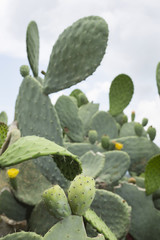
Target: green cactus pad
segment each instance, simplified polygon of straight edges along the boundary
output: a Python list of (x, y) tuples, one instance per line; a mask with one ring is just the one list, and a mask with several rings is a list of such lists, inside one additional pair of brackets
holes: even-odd
[(15, 110), (16, 119), (18, 123), (18, 128), (20, 129), (22, 137), (23, 136), (36, 135), (42, 137), (44, 137), (50, 140), (55, 142), (60, 145), (62, 145), (62, 136), (60, 123), (55, 109), (52, 104), (48, 96), (46, 96), (42, 93), (42, 89), (40, 84), (35, 78), (28, 76), (24, 78), (19, 90), (19, 94), (17, 98)]
[(0, 114), (0, 122), (2, 122), (6, 124), (7, 126), (8, 121), (8, 117), (5, 111), (2, 111)]
[(152, 196), (146, 196), (145, 190), (143, 188), (139, 188), (135, 185), (127, 183), (122, 183), (120, 186), (115, 188), (115, 192), (121, 196), (130, 205), (132, 209), (131, 214), (131, 223), (130, 227), (129, 232), (133, 238), (133, 239), (140, 240), (149, 240), (153, 239), (155, 240), (159, 240), (160, 232), (159, 224), (160, 222), (160, 212), (154, 206), (153, 199), (152, 201)]
[(153, 193), (160, 188), (160, 155), (157, 155), (153, 157), (149, 160), (145, 169), (145, 181), (146, 193), (149, 194)]
[(95, 192), (95, 182), (93, 178), (91, 177), (80, 175), (78, 175), (71, 183), (71, 184), (68, 190), (68, 200), (73, 214), (82, 216), (85, 212), (90, 206), (94, 198)]
[(85, 212), (84, 217), (98, 232), (103, 234), (104, 235), (106, 239), (111, 240), (117, 240), (116, 236), (114, 234), (101, 218), (99, 218), (95, 212), (90, 209), (89, 209)]
[(110, 151), (106, 153), (104, 153), (105, 159), (105, 163), (103, 168), (98, 177), (99, 181), (106, 182), (107, 185), (109, 185), (113, 184), (119, 180), (124, 176), (128, 169), (130, 165), (130, 159), (129, 155), (125, 152), (121, 151), (116, 151)]
[(44, 235), (48, 232), (50, 228), (58, 222), (59, 222), (59, 219), (58, 219), (54, 216), (50, 214), (46, 208), (45, 204), (43, 200), (41, 200), (34, 208), (29, 219), (29, 223), (28, 228), (29, 226), (29, 231), (34, 232), (43, 236)]
[(15, 167), (19, 169), (19, 173), (16, 178), (16, 182), (17, 188), (15, 191), (12, 187), (12, 190), (16, 198), (21, 202), (28, 205), (33, 206), (38, 203), (41, 199), (41, 196), (44, 190), (50, 187), (51, 187), (51, 183), (43, 176), (40, 170), (33, 162), (34, 161), (27, 161), (17, 165)]
[(83, 140), (83, 124), (81, 120), (78, 115), (78, 108), (69, 96), (68, 96), (63, 95), (59, 97), (55, 105), (56, 110), (59, 118), (60, 120), (61, 125), (64, 132), (72, 141), (77, 142), (82, 142)]
[(26, 210), (27, 210), (25, 206), (24, 206), (19, 202), (15, 199), (14, 195), (12, 194), (8, 188), (5, 188), (1, 190), (0, 195), (0, 214), (2, 214), (6, 216), (10, 219), (12, 219), (16, 221), (21, 221), (25, 219), (26, 217)]
[(112, 82), (110, 88), (109, 96), (110, 112), (113, 116), (118, 114), (122, 112), (128, 105), (129, 104), (133, 94), (134, 90), (133, 82), (129, 76), (125, 74), (119, 74)]
[[(126, 201), (116, 194), (113, 193), (109, 191), (103, 190), (96, 190), (96, 194), (92, 204), (91, 209), (95, 211), (98, 216), (103, 220), (117, 238), (118, 239), (123, 239), (126, 235), (129, 229), (130, 223), (130, 219), (131, 209), (126, 202)], [(94, 223), (93, 221), (93, 225), (94, 227)]]
[(80, 160), (82, 164), (83, 174), (87, 176), (89, 176), (95, 178), (98, 176), (99, 176), (100, 172), (103, 170), (105, 162), (105, 156), (103, 154), (99, 153), (95, 153), (92, 151), (90, 151), (86, 153), (82, 156), (81, 156)]
[(25, 232), (22, 231), (18, 233), (8, 234), (7, 236), (0, 238), (0, 240), (43, 240), (43, 237), (39, 235), (35, 234), (37, 233)]
[(43, 239), (44, 240), (69, 240), (86, 240), (87, 235), (86, 234), (84, 226), (82, 217), (78, 216), (74, 216), (72, 215), (65, 218), (61, 221), (56, 224), (50, 229), (48, 233), (46, 233)]
[(13, 144), (9, 146), (9, 147), (0, 157), (0, 167), (5, 167), (17, 164), (22, 162), (33, 158), (37, 158), (41, 156), (52, 155), (54, 160), (60, 169), (61, 171), (67, 179), (71, 180), (75, 179), (73, 178), (82, 171), (80, 162), (79, 161), (76, 156), (72, 154), (62, 147), (44, 138), (39, 137), (35, 136), (25, 136), (27, 137), (22, 137)]
[(44, 201), (49, 212), (57, 218), (63, 218), (71, 215), (71, 211), (67, 198), (63, 189), (58, 185), (54, 185), (54, 186), (44, 191), (43, 195), (42, 193), (42, 198)]
[(151, 141), (149, 140), (145, 137), (139, 137), (131, 136), (129, 137), (124, 137), (115, 139), (115, 141), (116, 141), (123, 144), (123, 151), (128, 153), (128, 154), (130, 157), (131, 163), (129, 169), (129, 171), (134, 172), (136, 172), (138, 175), (145, 171), (145, 167), (149, 159), (155, 155), (160, 153), (160, 150), (158, 146)]
[(2, 147), (3, 143), (4, 143), (6, 138), (7, 138), (8, 127), (5, 123), (1, 122), (0, 123), (0, 149)]
[(31, 21), (28, 26), (27, 29), (26, 37), (27, 53), (28, 58), (31, 68), (33, 72), (33, 74), (36, 78), (38, 76), (38, 72), (39, 58), (39, 36), (38, 27), (35, 21)]
[(79, 109), (79, 116), (83, 123), (84, 129), (84, 135), (87, 136), (90, 129), (90, 125), (92, 116), (97, 112), (99, 108), (99, 104), (90, 103), (86, 103), (88, 104), (82, 105)]
[(44, 89), (44, 93), (47, 94), (59, 91), (59, 90), (67, 88), (85, 79), (93, 73), (99, 65), (104, 55), (107, 44), (108, 36), (108, 28), (107, 24), (103, 18), (96, 16), (90, 16), (81, 19), (77, 21), (71, 26), (64, 30), (64, 31), (59, 37), (57, 41), (53, 47), (47, 71), (45, 76)]
[(65, 146), (66, 149), (72, 153), (78, 156), (79, 157), (83, 156), (86, 152), (91, 151), (96, 152), (94, 153), (99, 152), (103, 152), (104, 150), (102, 148), (95, 144), (94, 145), (89, 143), (66, 143)]
[(118, 137), (118, 129), (116, 123), (116, 122), (112, 116), (108, 113), (104, 111), (100, 111), (96, 113), (95, 113), (92, 118), (91, 123), (91, 129), (96, 130), (98, 134), (98, 140), (100, 141), (102, 136), (106, 134), (107, 135), (112, 139)]
[(157, 65), (156, 72), (156, 80), (159, 96), (160, 94), (160, 61)]

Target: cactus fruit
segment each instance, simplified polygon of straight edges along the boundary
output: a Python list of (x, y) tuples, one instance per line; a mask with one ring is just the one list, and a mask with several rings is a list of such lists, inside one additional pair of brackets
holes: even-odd
[(109, 136), (105, 135), (103, 136), (102, 136), (101, 140), (101, 144), (104, 149), (107, 150), (109, 149), (110, 144), (110, 140)]
[(89, 141), (92, 145), (93, 144), (96, 142), (98, 135), (96, 130), (90, 130), (88, 134)]
[(143, 126), (139, 123), (135, 123), (134, 128), (136, 135), (140, 137), (142, 136), (143, 128)]
[(143, 118), (142, 121), (142, 126), (145, 127), (148, 123), (148, 119), (147, 118)]
[(135, 121), (135, 111), (132, 111), (131, 114), (131, 120), (132, 122)]
[(147, 130), (147, 132), (151, 141), (153, 141), (155, 139), (156, 133), (156, 129), (154, 127), (150, 126), (149, 126)]
[(63, 218), (67, 216), (71, 215), (71, 211), (67, 198), (63, 189), (58, 185), (54, 185), (54, 186), (44, 191), (42, 197), (49, 212), (57, 218)]
[(29, 66), (25, 65), (22, 65), (20, 68), (20, 74), (24, 77), (28, 76), (30, 72)]
[(82, 216), (90, 206), (94, 198), (95, 192), (95, 182), (93, 178), (91, 177), (80, 175), (78, 175), (72, 182), (68, 190), (68, 198), (71, 209), (73, 214)]

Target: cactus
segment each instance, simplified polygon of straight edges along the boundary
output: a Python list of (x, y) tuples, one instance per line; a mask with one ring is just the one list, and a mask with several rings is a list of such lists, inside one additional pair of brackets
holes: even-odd
[(62, 95), (64, 96), (59, 97), (55, 105), (55, 108), (56, 110), (61, 123), (61, 126), (64, 132), (71, 140), (72, 141), (78, 142), (82, 142), (83, 140), (83, 124), (81, 120), (78, 115), (78, 108), (68, 96)]
[(45, 94), (47, 94), (59, 91), (59, 90), (67, 88), (85, 79), (95, 71), (97, 67), (100, 63), (105, 52), (106, 47), (108, 38), (108, 27), (106, 23), (102, 18), (95, 16), (91, 16), (80, 19), (71, 26), (66, 29), (59, 37), (57, 41), (53, 47), (44, 81), (44, 86), (43, 90)]
[(89, 142), (92, 144), (94, 144), (96, 142), (97, 138), (98, 135), (96, 130), (90, 130), (88, 133)]
[(68, 198), (71, 209), (73, 214), (80, 215), (80, 216), (84, 214), (85, 212), (90, 206), (94, 198), (95, 192), (95, 183), (93, 178), (81, 175), (78, 175), (71, 184), (68, 190)]
[(151, 141), (153, 141), (155, 139), (156, 133), (156, 129), (154, 127), (150, 126), (149, 126), (147, 130), (147, 132)]
[(133, 82), (129, 76), (124, 74), (120, 74), (113, 80), (111, 85), (110, 88), (109, 96), (110, 110), (109, 110), (112, 116), (116, 115), (122, 112), (127, 105), (128, 105), (132, 97), (134, 90)]
[(160, 169), (159, 164), (160, 166), (160, 156), (159, 154), (154, 156), (148, 161), (145, 171), (145, 183), (146, 193), (149, 194), (153, 193), (160, 188)]
[(160, 61), (157, 65), (156, 72), (156, 79), (157, 87), (159, 95), (160, 95)]
[(110, 138), (114, 138), (118, 137), (118, 129), (116, 123), (116, 122), (112, 116), (108, 113), (104, 111), (100, 111), (96, 113), (95, 113), (92, 118), (91, 123), (91, 128), (92, 130), (96, 130), (98, 134), (98, 139), (99, 141), (104, 134), (105, 134), (109, 136)]
[(39, 36), (38, 27), (35, 21), (31, 21), (28, 26), (27, 29), (26, 37), (27, 53), (28, 58), (31, 68), (33, 72), (34, 77), (38, 77), (38, 73), (39, 55)]
[(127, 183), (122, 183), (120, 186), (115, 189), (115, 192), (121, 196), (124, 200), (128, 202), (128, 204), (132, 207), (131, 218), (131, 225), (129, 231), (130, 235), (135, 239), (140, 240), (148, 240), (152, 239), (157, 240), (159, 239), (160, 229), (159, 230), (160, 215), (159, 211), (155, 208), (153, 203), (152, 196), (146, 196), (144, 189), (140, 188), (139, 188), (135, 185)]
[(83, 156), (80, 157), (81, 165), (82, 163), (83, 174), (87, 176), (93, 177), (94, 178), (98, 177), (100, 173), (101, 173), (104, 168), (105, 160), (105, 156), (103, 154), (99, 153), (100, 152), (95, 153), (92, 151), (88, 151), (90, 152), (86, 152)]
[(49, 212), (57, 218), (63, 218), (71, 215), (71, 210), (69, 205), (68, 202), (67, 198), (62, 188), (58, 185), (55, 185), (49, 189), (45, 190), (42, 196), (43, 199)]
[(81, 173), (82, 169), (81, 168), (80, 163), (76, 157), (72, 154), (62, 147), (44, 138), (42, 138), (35, 136), (25, 136), (27, 137), (22, 137), (13, 144), (9, 146), (9, 147), (0, 157), (0, 166), (1, 168), (17, 164), (30, 159), (35, 158), (42, 156), (51, 155), (54, 157), (54, 160), (57, 164), (60, 169), (63, 173), (65, 177), (71, 180), (79, 173)]
[(134, 128), (136, 135), (140, 137), (141, 135), (142, 137), (143, 127), (140, 123), (139, 123), (135, 123)]

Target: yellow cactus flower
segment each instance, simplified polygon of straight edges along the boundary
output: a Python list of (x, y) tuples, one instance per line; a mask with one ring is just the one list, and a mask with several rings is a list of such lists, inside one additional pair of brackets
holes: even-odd
[(115, 149), (120, 150), (123, 148), (123, 144), (116, 142), (115, 143)]
[(17, 174), (18, 176), (19, 170), (20, 169), (12, 168), (7, 170), (8, 177), (12, 179), (12, 178), (16, 178)]

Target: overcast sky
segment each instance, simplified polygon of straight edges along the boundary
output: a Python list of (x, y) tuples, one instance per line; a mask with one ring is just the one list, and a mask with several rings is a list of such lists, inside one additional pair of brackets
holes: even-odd
[(134, 83), (134, 94), (130, 104), (125, 111), (130, 120), (131, 111), (135, 110), (136, 114), (136, 120), (141, 121), (143, 117), (149, 117), (149, 125), (153, 125), (157, 130), (156, 142), (160, 147), (160, 101), (157, 89), (155, 76), (156, 72), (156, 67), (160, 59), (160, 0), (136, 0), (132, 1), (124, 0), (45, 0), (0, 0), (0, 77), (0, 111), (6, 111), (9, 117), (9, 123), (11, 123), (14, 117), (14, 108), (17, 95), (22, 79), (19, 73), (19, 67), (24, 64), (28, 64), (26, 53), (26, 46), (25, 42), (27, 25), (31, 20), (35, 20), (38, 25), (40, 37), (40, 57), (39, 70), (46, 70), (52, 47), (61, 32), (67, 27), (80, 18), (92, 15), (102, 16), (108, 24), (109, 28), (109, 38), (106, 53), (100, 65), (94, 74), (86, 80), (73, 87), (55, 94), (50, 94), (53, 104), (59, 95), (64, 94), (69, 94), (73, 89), (78, 88), (85, 92), (90, 101), (100, 104), (100, 109), (107, 111), (109, 107), (108, 95), (111, 82), (118, 74), (124, 73), (129, 75), (132, 79)]

